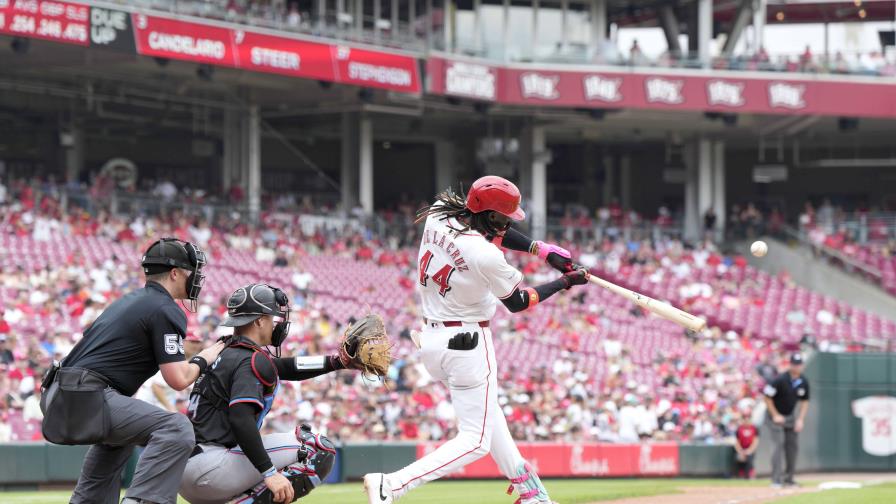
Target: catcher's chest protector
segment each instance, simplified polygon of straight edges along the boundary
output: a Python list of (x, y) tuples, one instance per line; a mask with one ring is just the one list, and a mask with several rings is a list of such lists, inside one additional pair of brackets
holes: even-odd
[(241, 340), (236, 340), (225, 349), (218, 358), (196, 382), (192, 393), (201, 396), (217, 408), (226, 411), (229, 399), (230, 380), (248, 379), (233, 372), (244, 362), (247, 352), (251, 352), (250, 365), (255, 378), (263, 386), (264, 394), (264, 407), (258, 419), (259, 426), (270, 409), (279, 386), (278, 373), (275, 364), (268, 354), (254, 345)]

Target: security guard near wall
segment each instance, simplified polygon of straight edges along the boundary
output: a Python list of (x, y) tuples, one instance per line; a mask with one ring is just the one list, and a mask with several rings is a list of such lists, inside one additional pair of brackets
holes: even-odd
[(175, 300), (186, 300), (194, 311), (204, 280), (205, 255), (199, 246), (173, 238), (163, 238), (152, 244), (143, 256), (141, 264), (147, 280), (146, 285), (113, 302), (84, 332), (83, 337), (64, 360), (49, 371), (43, 383), (42, 409), (45, 415), (42, 426), (44, 437), (53, 443), (75, 445), (93, 445), (87, 453), (70, 503), (113, 504), (119, 501), (121, 471), (136, 445), (146, 445), (123, 503), (132, 504), (152, 503), (175, 504), (183, 470), (195, 443), (192, 425), (185, 415), (165, 411), (132, 397), (141, 385), (159, 370), (167, 384), (176, 390), (185, 390), (217, 358), (225, 344), (217, 343), (186, 362), (183, 347), (187, 321), (184, 312)]

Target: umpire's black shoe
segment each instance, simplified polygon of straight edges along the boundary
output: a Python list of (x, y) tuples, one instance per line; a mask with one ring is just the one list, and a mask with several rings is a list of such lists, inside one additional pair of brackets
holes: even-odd
[(789, 487), (800, 487), (801, 485), (797, 482), (793, 480), (788, 480), (783, 483), (784, 488)]

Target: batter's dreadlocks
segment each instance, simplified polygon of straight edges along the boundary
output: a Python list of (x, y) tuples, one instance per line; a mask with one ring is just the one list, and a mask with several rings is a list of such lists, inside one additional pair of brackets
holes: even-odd
[(451, 221), (447, 222), (448, 228), (459, 234), (464, 233), (472, 229), (481, 232), (487, 239), (492, 240), (497, 235), (506, 231), (506, 227), (498, 228), (488, 218), (491, 211), (473, 213), (466, 205), (466, 195), (461, 188), (459, 195), (450, 187), (436, 195), (436, 201), (431, 205), (422, 208), (416, 212), (415, 224), (425, 221), (428, 217), (433, 216), (441, 220), (454, 219), (461, 227), (455, 227)]

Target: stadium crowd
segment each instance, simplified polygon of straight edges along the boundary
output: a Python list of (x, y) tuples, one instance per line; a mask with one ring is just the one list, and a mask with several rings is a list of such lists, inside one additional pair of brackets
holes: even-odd
[[(260, 279), (286, 287), (293, 302), (292, 327), (283, 354), (316, 354), (334, 351), (343, 328), (368, 305), (382, 313), (398, 346), (387, 387), (350, 372), (283, 386), (264, 428), (270, 431), (289, 429), (298, 421), (308, 421), (338, 440), (440, 440), (452, 437), (453, 413), (444, 388), (433, 382), (414, 353), (409, 337), (419, 319), (414, 301), (415, 235), (380, 237), (357, 225), (336, 226), (298, 214), (272, 213), (262, 216), (262, 226), (250, 226), (237, 214), (187, 216), (177, 211), (162, 215), (114, 214), (97, 204), (91, 213), (73, 206), (63, 210), (58, 191), (52, 185), (20, 181), (8, 184), (0, 215), (0, 441), (40, 438), (39, 380), (52, 360), (64, 357), (107, 303), (143, 282), (136, 261), (152, 237), (174, 235), (198, 243), (210, 251), (209, 280), (196, 314), (188, 314), (190, 336), (208, 344), (226, 332), (218, 325), (225, 312), (224, 296), (240, 284)], [(556, 309), (510, 318), (499, 309), (496, 334), (503, 377), (499, 398), (517, 439), (536, 440), (635, 442), (641, 439), (687, 440), (714, 443), (731, 437), (741, 418), (751, 414), (766, 378), (774, 374), (785, 351), (813, 340), (793, 341), (754, 337), (747, 331), (715, 326), (699, 334), (688, 334), (637, 309), (584, 291), (561, 298)], [(678, 265), (747, 268), (740, 258), (721, 257), (709, 241), (693, 249), (672, 238), (628, 242), (620, 236), (606, 235), (578, 240), (574, 248), (584, 264), (624, 276), (636, 271), (674, 275)], [(725, 294), (705, 297), (683, 290), (680, 295), (699, 309), (701, 303), (752, 303), (754, 294), (725, 287), (721, 280), (713, 286)], [(350, 278), (358, 288), (339, 291), (340, 272), (310, 266), (323, 261), (342, 261), (350, 275), (384, 274), (396, 284), (373, 286), (379, 279)], [(535, 283), (554, 274), (538, 261), (514, 253), (511, 258)], [(535, 347), (527, 358), (511, 358), (524, 341)], [(175, 409), (186, 409), (185, 395), (173, 395)], [(377, 302), (383, 288), (391, 290), (385, 305)]]

